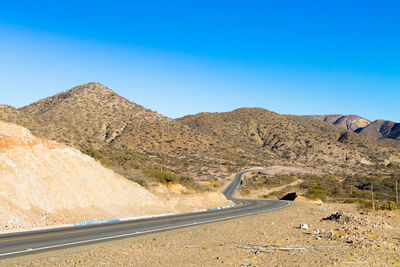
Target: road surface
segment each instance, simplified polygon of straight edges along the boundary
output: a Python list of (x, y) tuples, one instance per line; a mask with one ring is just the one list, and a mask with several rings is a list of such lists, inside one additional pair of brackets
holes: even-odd
[(249, 171), (243, 171), (235, 175), (234, 179), (223, 192), (227, 199), (232, 200), (238, 204), (233, 207), (224, 209), (196, 212), (135, 220), (74, 227), (57, 228), (44, 230), (14, 233), (0, 235), (0, 259), (28, 254), (77, 246), (136, 236), (182, 228), (197, 225), (221, 221), (281, 209), (290, 205), (291, 202), (275, 200), (253, 200), (237, 199), (232, 196), (239, 188), (243, 174)]

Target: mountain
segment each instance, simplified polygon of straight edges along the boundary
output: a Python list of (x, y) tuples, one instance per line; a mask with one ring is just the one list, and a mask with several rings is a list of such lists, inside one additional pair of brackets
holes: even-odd
[(347, 130), (352, 131), (376, 140), (391, 139), (386, 141), (396, 140), (400, 140), (400, 123), (396, 123), (391, 121), (378, 120), (371, 122), (361, 117), (352, 115), (345, 115), (347, 116), (339, 115), (309, 115), (304, 117), (314, 120), (321, 121), (338, 126)]
[[(93, 157), (127, 177), (134, 177), (128, 169), (162, 168), (183, 174), (194, 174), (201, 177), (210, 178), (220, 174), (233, 172), (246, 166), (265, 165), (274, 163), (284, 164), (291, 162), (306, 162), (317, 164), (324, 162), (336, 164), (364, 162), (368, 163), (371, 158), (378, 162), (383, 162), (397, 153), (397, 149), (333, 125), (303, 117), (279, 114), (260, 108), (243, 108), (231, 112), (217, 113), (202, 113), (177, 119), (171, 119), (143, 107), (120, 96), (108, 88), (98, 83), (88, 83), (60, 93), (19, 109), (4, 105), (0, 106), (0, 120), (16, 123), (29, 129), (37, 136), (53, 140), (72, 146)], [(335, 120), (332, 116), (333, 121), (341, 121), (340, 125), (346, 124), (349, 129), (357, 128), (357, 124), (339, 118)]]
[(361, 128), (368, 126), (371, 122), (361, 117), (353, 115), (345, 115), (347, 116), (339, 115), (309, 115), (304, 117), (309, 118), (311, 119), (325, 122), (336, 125), (347, 130), (351, 131), (355, 131)]
[(235, 147), (229, 147), (220, 139), (202, 133), (176, 120), (171, 119), (145, 108), (122, 97), (103, 85), (96, 83), (88, 83), (73, 88), (19, 109), (4, 105), (0, 106), (0, 119), (27, 127), (37, 136), (60, 142), (77, 148), (101, 161), (109, 167), (119, 167), (126, 165), (143, 168), (165, 166), (173, 170), (184, 172), (202, 165), (218, 166), (225, 161), (229, 161), (228, 165), (237, 165), (233, 162), (242, 156), (230, 152), (235, 151)]
[(184, 117), (178, 120), (206, 134), (220, 137), (224, 140), (239, 147), (248, 153), (256, 154), (259, 157), (267, 157), (273, 155), (294, 160), (317, 161), (322, 160), (330, 162), (343, 162), (347, 161), (368, 162), (368, 158), (382, 158), (389, 157), (391, 149), (380, 144), (375, 141), (364, 137), (357, 134), (323, 122), (310, 120), (303, 117), (288, 115), (282, 115), (260, 108), (242, 108), (231, 112), (217, 113), (202, 113)]
[(89, 144), (98, 143), (111, 145), (115, 147), (124, 148), (142, 152), (169, 152), (185, 148), (200, 149), (206, 148), (209, 143), (214, 141), (204, 136), (183, 125), (177, 124), (175, 121), (127, 100), (101, 84), (95, 83), (89, 83), (58, 94), (19, 109), (24, 113), (43, 121), (50, 127), (57, 128), (57, 131), (52, 131), (46, 134), (48, 138), (60, 140), (73, 145), (85, 143)]
[[(218, 141), (172, 119), (168, 118), (134, 103), (118, 95), (103, 85), (96, 83), (91, 83), (82, 85), (29, 105), (13, 112), (28, 118), (34, 118), (41, 128), (45, 127), (47, 131), (40, 130), (47, 138), (57, 140), (71, 145), (80, 146), (89, 144), (96, 147), (107, 145), (118, 148), (122, 148), (144, 153), (166, 154), (170, 153), (179, 154), (186, 154), (190, 151), (207, 151), (210, 146), (217, 145)], [(21, 124), (27, 124), (24, 118)]]
[(400, 123), (396, 123), (391, 121), (377, 120), (367, 126), (363, 128), (357, 129), (356, 132), (366, 136), (371, 137), (375, 139), (389, 139), (400, 140)]

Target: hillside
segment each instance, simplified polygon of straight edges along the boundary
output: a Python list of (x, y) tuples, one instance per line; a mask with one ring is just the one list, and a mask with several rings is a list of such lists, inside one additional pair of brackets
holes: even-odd
[(152, 192), (104, 167), (92, 158), (71, 147), (51, 141), (34, 137), (26, 128), (0, 121), (0, 230), (8, 230), (16, 228), (28, 228), (39, 226), (93, 220), (98, 220), (129, 217), (173, 212), (176, 213), (192, 211), (194, 207), (200, 209), (217, 207), (230, 204), (221, 193), (211, 192), (195, 193), (179, 185), (171, 183), (168, 187), (154, 183)]
[(172, 209), (166, 205), (158, 198), (147, 190), (137, 184), (127, 180), (102, 166), (94, 160), (75, 149), (57, 143), (36, 138), (27, 129), (11, 124), (0, 122), (0, 224), (3, 229), (7, 229), (58, 223), (63, 223), (85, 219), (100, 219), (125, 216), (130, 216), (170, 212)]
[(61, 129), (47, 134), (48, 138), (60, 140), (74, 145), (98, 143), (107, 144), (120, 148), (127, 148), (131, 150), (143, 152), (164, 153), (186, 149), (205, 149), (212, 139), (202, 135), (183, 125), (178, 124), (168, 118), (134, 103), (118, 95), (103, 85), (95, 83), (90, 83), (82, 85), (22, 108), (21, 111), (51, 125), (56, 125)]
[(6, 105), (0, 105), (0, 120), (16, 124), (21, 125), (29, 129), (33, 133), (38, 136), (44, 136), (41, 134), (50, 131), (55, 132), (59, 129), (50, 129), (53, 127), (57, 127), (57, 125), (50, 126), (40, 119), (22, 111), (13, 107)]
[(97, 83), (89, 83), (71, 89), (19, 109), (2, 105), (0, 109), (0, 119), (21, 125), (30, 129), (35, 135), (71, 145), (100, 160), (109, 167), (115, 167), (119, 172), (121, 165), (131, 165), (137, 168), (164, 166), (172, 170), (189, 171), (196, 166), (205, 165), (219, 167), (220, 163), (218, 159), (230, 160), (230, 164), (240, 156), (224, 151), (234, 151), (233, 147), (226, 147), (222, 140), (202, 133), (177, 121), (168, 118), (134, 103), (118, 95), (107, 87)]
[(366, 136), (371, 137), (375, 139), (387, 139), (400, 140), (400, 123), (396, 123), (391, 121), (377, 120), (365, 127), (357, 130), (356, 132)]
[(270, 164), (295, 163), (308, 163), (313, 164), (330, 163), (336, 165), (362, 163), (370, 164), (372, 159), (379, 164), (399, 158), (397, 149), (345, 130), (356, 128), (368, 122), (355, 116), (340, 117), (336, 115), (324, 118), (325, 121), (337, 122), (337, 126), (297, 116), (282, 115), (263, 109), (246, 108), (224, 113), (203, 113), (176, 119), (171, 119), (143, 107), (120, 96), (108, 88), (98, 83), (89, 83), (71, 89), (19, 109), (4, 105), (0, 106), (0, 120), (16, 123), (30, 129), (35, 135), (70, 145), (95, 158), (103, 164), (128, 178), (146, 184), (146, 177), (138, 179), (137, 170), (143, 171), (149, 168), (160, 168), (184, 175), (191, 175), (206, 179), (225, 176), (246, 166), (261, 166)]
[(362, 136), (329, 124), (317, 121), (313, 121), (302, 117), (287, 115), (280, 115), (261, 108), (243, 108), (231, 112), (219, 113), (203, 113), (195, 115), (183, 117), (180, 121), (204, 133), (220, 137), (237, 146), (243, 149), (248, 153), (256, 153), (262, 156), (274, 155), (293, 160), (317, 161), (322, 160), (329, 162), (362, 162), (367, 163), (370, 158), (377, 158), (382, 160), (390, 156), (394, 150)]

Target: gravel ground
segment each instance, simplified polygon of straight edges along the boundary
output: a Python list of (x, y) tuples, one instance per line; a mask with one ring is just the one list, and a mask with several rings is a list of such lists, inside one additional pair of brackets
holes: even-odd
[[(396, 212), (360, 212), (354, 205), (338, 204), (316, 204), (295, 202), (292, 206), (286, 209), (249, 217), (144, 236), (88, 246), (33, 255), (3, 261), (3, 265), (20, 266), (331, 266), (400, 266), (400, 214)], [(340, 218), (326, 221), (321, 219), (337, 212), (341, 214)], [(307, 224), (308, 229), (299, 229), (300, 224)]]

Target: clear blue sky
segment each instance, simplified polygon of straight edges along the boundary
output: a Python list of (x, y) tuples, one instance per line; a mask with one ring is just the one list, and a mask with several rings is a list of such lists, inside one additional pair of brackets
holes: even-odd
[(95, 81), (102, 83), (128, 99), (170, 117), (178, 117), (203, 111), (228, 111), (241, 107), (261, 107), (283, 114), (357, 114), (372, 120), (381, 118), (400, 122), (400, 1), (319, 1), (234, 1), (68, 1), (15, 1), (1, 0), (0, 7), (0, 103), (20, 107), (83, 83)]

